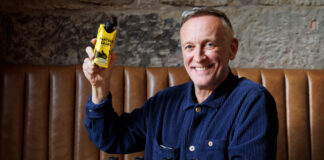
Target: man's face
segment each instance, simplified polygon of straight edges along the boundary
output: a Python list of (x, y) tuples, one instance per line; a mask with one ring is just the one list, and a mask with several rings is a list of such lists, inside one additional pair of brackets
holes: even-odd
[(237, 47), (233, 46), (233, 39), (228, 36), (226, 28), (224, 27), (220, 18), (213, 16), (204, 16), (196, 17), (192, 18), (185, 22), (181, 28), (180, 33), (181, 44), (183, 57), (184, 65), (190, 77), (194, 83), (196, 88), (203, 89), (214, 89), (226, 78), (228, 71), (229, 73), (228, 64), (230, 59), (234, 59), (236, 53)]

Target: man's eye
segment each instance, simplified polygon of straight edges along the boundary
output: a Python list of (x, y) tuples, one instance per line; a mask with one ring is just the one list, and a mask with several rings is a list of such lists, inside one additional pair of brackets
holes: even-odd
[(186, 44), (185, 49), (192, 49), (194, 47), (191, 45), (187, 45)]
[(212, 43), (207, 43), (206, 46), (209, 47), (213, 47), (216, 46)]

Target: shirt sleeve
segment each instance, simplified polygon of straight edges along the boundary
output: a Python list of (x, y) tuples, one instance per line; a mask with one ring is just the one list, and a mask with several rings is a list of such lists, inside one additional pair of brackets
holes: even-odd
[(257, 160), (272, 160), (276, 159), (276, 151), (278, 128), (278, 121), (276, 107), (275, 102), (272, 96), (264, 89), (259, 90), (255, 90), (251, 91), (247, 94), (239, 112), (238, 117), (235, 123), (231, 138), (229, 144), (229, 159), (242, 160), (246, 159)]
[(92, 103), (91, 94), (89, 97), (86, 106), (86, 116), (84, 120), (84, 124), (86, 128), (89, 138), (99, 149), (104, 151), (108, 153), (129, 153), (144, 150), (145, 146), (145, 138), (146, 130), (144, 110), (143, 108), (136, 109), (131, 113), (124, 113), (119, 116), (117, 114), (113, 109), (112, 104), (112, 97), (110, 93), (107, 98), (102, 101), (101, 103), (97, 104)]

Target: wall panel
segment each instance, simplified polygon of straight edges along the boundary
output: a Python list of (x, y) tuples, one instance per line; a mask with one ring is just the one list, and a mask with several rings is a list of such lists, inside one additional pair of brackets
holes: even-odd
[(75, 101), (75, 66), (68, 67), (56, 67), (50, 68), (50, 88), (49, 111), (49, 160), (69, 160), (73, 159), (74, 153), (74, 123), (75, 117), (74, 113)]
[(310, 125), (311, 133), (310, 131), (311, 141), (311, 146), (312, 152), (311, 150), (312, 158), (314, 160), (322, 160), (324, 156), (324, 102), (324, 71), (314, 70), (308, 72), (309, 93), (310, 115)]
[(48, 157), (48, 137), (49, 121), (48, 117), (49, 113), (48, 114), (49, 86), (49, 74), (48, 69), (49, 68), (45, 67), (32, 66), (27, 68), (26, 79), (26, 93), (25, 98), (26, 96), (24, 127), (24, 160), (46, 160)]
[(307, 77), (304, 70), (286, 70), (285, 73), (286, 95), (287, 115), (287, 119), (288, 151), (288, 156), (289, 160), (306, 160), (311, 159), (310, 131), (309, 120), (309, 113), (308, 84)]
[(287, 138), (286, 112), (285, 85), (285, 80), (283, 71), (278, 69), (279, 70), (268, 70), (266, 69), (261, 71), (263, 85), (265, 86), (275, 99), (278, 115), (279, 125), (279, 129), (277, 141), (277, 160), (285, 160), (288, 158), (287, 151), (288, 153)]
[(1, 67), (1, 90), (0, 105), (2, 106), (0, 112), (0, 159), (9, 160), (19, 160), (23, 158), (23, 151), (24, 113), (25, 97), (24, 99), (25, 93), (25, 72), (20, 70), (22, 68), (12, 66), (8, 69)]

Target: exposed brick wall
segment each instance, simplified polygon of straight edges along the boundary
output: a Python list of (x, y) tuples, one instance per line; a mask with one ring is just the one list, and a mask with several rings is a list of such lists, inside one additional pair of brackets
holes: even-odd
[(179, 24), (182, 11), (195, 6), (213, 6), (227, 13), (233, 24), (236, 36), (240, 42), (238, 54), (235, 60), (230, 65), (236, 67), (292, 68), (324, 68), (324, 0), (199, 0), (75, 0), (12, 0), (2, 2), (0, 9), (0, 52), (1, 63), (11, 63), (18, 64), (22, 63), (43, 64), (71, 64), (82, 63), (86, 55), (84, 48), (90, 44), (90, 39), (96, 36), (98, 26), (106, 20), (111, 15), (117, 16), (119, 25), (115, 48), (118, 58), (117, 64), (121, 65), (142, 66), (182, 66), (181, 50), (179, 46)]

